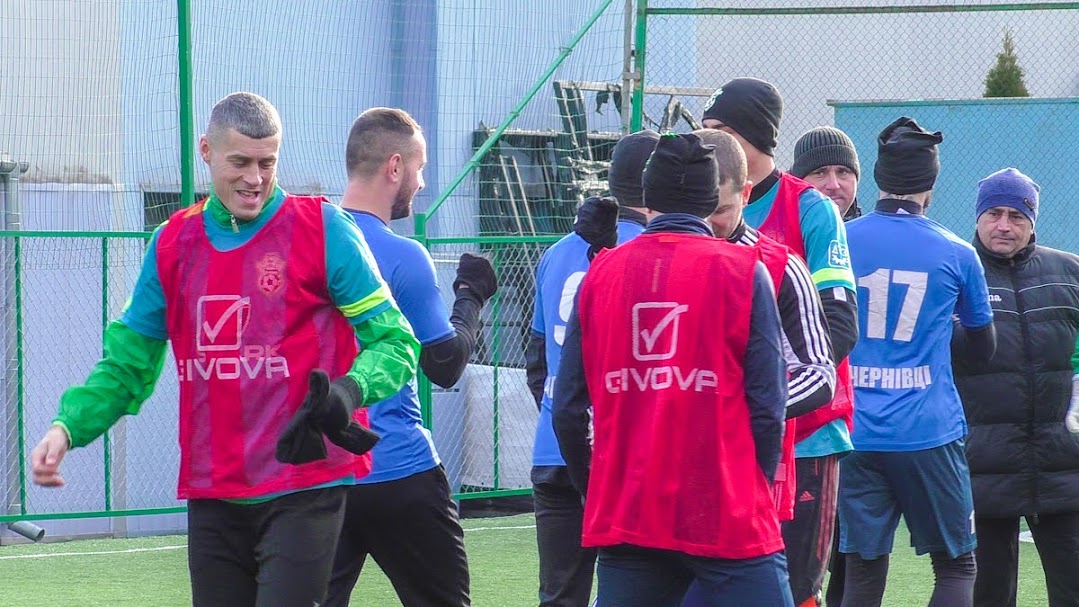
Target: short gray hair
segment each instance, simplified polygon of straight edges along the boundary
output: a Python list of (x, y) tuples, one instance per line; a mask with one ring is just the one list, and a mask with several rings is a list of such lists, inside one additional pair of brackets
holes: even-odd
[(741, 191), (748, 178), (747, 160), (741, 146), (733, 136), (721, 130), (709, 128), (703, 128), (693, 132), (704, 144), (714, 146), (719, 185), (729, 188), (733, 191)]
[(235, 130), (242, 135), (254, 139), (262, 139), (280, 134), (282, 130), (281, 120), (277, 110), (268, 100), (256, 94), (248, 92), (235, 92), (218, 101), (212, 109), (207, 130), (207, 136), (212, 138), (231, 129)]

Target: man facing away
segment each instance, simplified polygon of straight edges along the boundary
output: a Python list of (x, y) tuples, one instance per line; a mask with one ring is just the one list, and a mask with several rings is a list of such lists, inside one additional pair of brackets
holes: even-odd
[[(598, 549), (598, 604), (625, 607), (678, 606), (692, 582), (700, 583), (706, 600), (714, 604), (792, 606), (777, 515), (770, 488), (780, 454), (787, 389), (773, 285), (757, 251), (714, 238), (706, 219), (716, 209), (720, 187), (732, 187), (729, 175), (720, 181), (713, 150), (693, 134), (661, 137), (646, 167), (643, 179), (645, 204), (657, 214), (643, 235), (597, 256), (580, 289), (578, 303), (568, 325), (553, 403), (554, 429), (573, 484), (585, 497), (582, 545)], [(594, 424), (593, 445), (589, 440), (590, 418)]]
[(882, 193), (873, 213), (850, 222), (848, 234), (858, 288), (861, 336), (851, 355), (853, 381), (857, 397), (853, 436), (855, 451), (842, 460), (839, 502), (841, 531), (840, 550), (847, 555), (844, 607), (879, 607), (887, 578), (889, 556), (901, 513), (910, 531), (912, 544), (918, 554), (930, 554), (935, 581), (930, 607), (971, 607), (975, 570), (974, 514), (964, 444), (967, 427), (953, 379), (949, 346), (955, 313), (967, 336), (965, 355), (988, 360), (996, 346), (983, 269), (973, 248), (925, 215), (939, 169), (937, 146), (944, 137), (924, 130), (914, 121), (904, 116), (886, 127), (878, 137), (878, 158), (873, 174)]
[(353, 410), (389, 398), (414, 376), (419, 347), (374, 264), (364, 239), (348, 215), (322, 198), (289, 195), (275, 181), (282, 128), (277, 111), (267, 100), (250, 93), (234, 93), (216, 103), (198, 148), (209, 169), (213, 188), (209, 199), (177, 212), (153, 233), (130, 303), (104, 333), (105, 353), (83, 385), (70, 388), (62, 395), (58, 415), (31, 457), (35, 483), (50, 487), (64, 484), (58, 466), (69, 448), (88, 445), (126, 414), (135, 414), (152, 391), (164, 363), (166, 342), (171, 342), (180, 381), (179, 426), (180, 458), (178, 498), (188, 500), (188, 558), (195, 607), (315, 605), (323, 601), (344, 512), (346, 487), (371, 468), (367, 452), (378, 438), (351, 420)]
[[(424, 427), (415, 382), (410, 382), (399, 392), (367, 409), (372, 429), (382, 437), (372, 452), (372, 472), (349, 489), (345, 518), (325, 607), (345, 607), (369, 554), (388, 577), (405, 607), (467, 607), (470, 603), (468, 566), (463, 533), (449, 484), (429, 431)], [(394, 297), (421, 344), (420, 367), (432, 383), (449, 388), (461, 377), (477, 341), (482, 306), (496, 291), (498, 281), (488, 260), (468, 253), (461, 256), (454, 288), (453, 313), (448, 315), (438, 287), (433, 259), (424, 247), (415, 241), (392, 233), (389, 222), (410, 216), (414, 195), (424, 186), (423, 169), (427, 161), (426, 142), (419, 124), (403, 109), (373, 108), (362, 113), (352, 124), (344, 154), (348, 181), (340, 204), (358, 224)]]
[(529, 345), (526, 354), (526, 371), (530, 388), (540, 409), (534, 445), (532, 476), (539, 558), (539, 607), (586, 607), (590, 598), (596, 558), (595, 550), (581, 547), (581, 528), (584, 509), (580, 494), (571, 482), (556, 440), (551, 419), (551, 400), (568, 322), (577, 291), (587, 271), (593, 254), (600, 248), (627, 241), (643, 232), (646, 221), (641, 178), (644, 166), (659, 137), (656, 132), (645, 130), (625, 136), (614, 147), (608, 178), (610, 193), (617, 202), (617, 228), (599, 230), (611, 241), (591, 246), (587, 239), (595, 229), (608, 227), (597, 221), (596, 200), (591, 199), (579, 210), (573, 233), (564, 237), (544, 252), (536, 273), (536, 293)]

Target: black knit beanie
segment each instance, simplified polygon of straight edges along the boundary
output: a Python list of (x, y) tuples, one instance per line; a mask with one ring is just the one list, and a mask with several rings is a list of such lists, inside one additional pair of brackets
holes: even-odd
[(707, 103), (702, 119), (716, 119), (733, 130), (761, 152), (773, 157), (777, 142), (783, 107), (782, 99), (776, 87), (765, 81), (753, 78), (739, 78), (730, 81), (715, 91)]
[(608, 186), (610, 195), (616, 199), (621, 206), (632, 207), (644, 207), (643, 198), (642, 175), (646, 162), (653, 151), (659, 138), (659, 134), (651, 130), (642, 130), (621, 138), (613, 148), (608, 175)]
[(902, 195), (925, 192), (933, 189), (940, 167), (937, 147), (944, 139), (940, 132), (931, 133), (923, 129), (911, 118), (901, 117), (886, 127), (878, 136), (878, 156), (874, 171), (874, 176), (880, 190), (887, 193)]
[(648, 208), (661, 213), (687, 213), (703, 218), (712, 214), (718, 206), (719, 198), (718, 170), (713, 145), (704, 145), (698, 136), (691, 134), (677, 134), (669, 133), (660, 138), (644, 169), (643, 178), (644, 202)]
[(860, 169), (859, 160), (852, 141), (842, 130), (828, 126), (821, 126), (805, 132), (795, 143), (794, 159), (790, 173), (799, 178), (803, 178), (821, 167), (836, 165), (847, 167), (855, 174), (856, 178), (860, 178)]

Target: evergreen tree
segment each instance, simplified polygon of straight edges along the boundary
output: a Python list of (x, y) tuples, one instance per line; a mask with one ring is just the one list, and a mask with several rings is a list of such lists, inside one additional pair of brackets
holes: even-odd
[(996, 62), (987, 75), (985, 81), (986, 90), (983, 96), (987, 98), (1008, 97), (1029, 97), (1030, 95), (1025, 85), (1023, 69), (1019, 66), (1011, 30), (1006, 30), (1003, 41), (1003, 50), (996, 55)]

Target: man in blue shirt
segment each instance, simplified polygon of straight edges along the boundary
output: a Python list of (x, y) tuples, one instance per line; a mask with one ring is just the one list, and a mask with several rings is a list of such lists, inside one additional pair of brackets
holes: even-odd
[[(369, 553), (390, 579), (404, 607), (466, 607), (470, 604), (468, 567), (457, 509), (429, 431), (423, 425), (414, 381), (392, 397), (369, 408), (371, 428), (382, 437), (372, 452), (372, 471), (349, 490), (345, 517), (325, 607), (345, 607)], [(420, 367), (432, 382), (448, 388), (458, 381), (471, 355), (480, 326), (479, 311), (498, 288), (494, 269), (486, 259), (466, 253), (462, 256), (454, 285), (455, 299), (452, 315), (448, 315), (437, 285), (433, 259), (419, 243), (392, 233), (387, 223), (410, 215), (413, 197), (424, 185), (422, 171), (426, 162), (426, 143), (419, 124), (402, 109), (372, 108), (359, 115), (351, 128), (346, 150), (348, 179), (341, 206), (355, 219), (395, 300), (421, 343)]]
[(894, 534), (901, 513), (911, 531), (911, 541), (918, 554), (930, 553), (936, 581), (930, 607), (970, 607), (973, 601), (975, 535), (972, 493), (963, 441), (968, 429), (952, 375), (950, 346), (954, 313), (966, 331), (965, 356), (990, 359), (995, 349), (995, 333), (983, 268), (973, 247), (925, 216), (939, 168), (937, 146), (943, 139), (940, 133), (929, 133), (905, 116), (887, 126), (878, 138), (878, 160), (873, 173), (882, 193), (873, 213), (847, 224), (851, 255), (858, 286), (860, 337), (850, 356), (857, 402), (852, 437), (855, 451), (841, 462), (839, 509), (841, 530), (840, 551), (848, 555), (843, 607), (879, 607), (883, 595)]
[[(589, 267), (591, 246), (575, 231), (562, 238), (545, 252), (537, 269), (535, 302), (531, 336), (526, 355), (526, 369), (529, 386), (540, 410), (534, 446), (532, 476), (540, 567), (540, 607), (585, 607), (589, 600), (596, 557), (596, 550), (580, 548), (583, 511), (581, 496), (571, 483), (554, 432), (551, 415), (551, 399), (566, 329), (578, 289)], [(608, 177), (610, 194), (619, 201), (618, 244), (643, 233), (646, 220), (641, 179), (645, 163), (655, 147), (659, 135), (651, 131), (643, 131), (623, 137), (614, 148)]]

